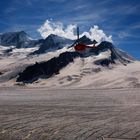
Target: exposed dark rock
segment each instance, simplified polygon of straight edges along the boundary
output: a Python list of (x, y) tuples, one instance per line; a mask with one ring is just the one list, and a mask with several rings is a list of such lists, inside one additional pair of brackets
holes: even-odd
[(62, 48), (68, 44), (71, 44), (73, 41), (72, 40), (57, 36), (57, 35), (52, 34), (50, 35), (45, 39), (42, 39), (37, 43), (40, 44), (40, 48), (29, 55), (39, 54), (43, 54), (44, 53), (49, 49), (57, 50)]
[(84, 35), (84, 36), (80, 38), (78, 42), (81, 44), (83, 44), (88, 45), (93, 43), (89, 38)]
[(8, 49), (4, 51), (4, 53), (8, 53), (12, 52), (13, 49), (11, 48)]
[(97, 65), (107, 66), (108, 68), (109, 64), (113, 64), (115, 62), (110, 59), (99, 59), (101, 60), (96, 60), (94, 63)]
[(32, 66), (28, 66), (21, 74), (20, 72), (18, 79), (17, 77), (17, 82), (20, 82), (31, 83), (35, 81), (40, 77), (43, 77), (48, 78), (52, 76), (54, 74), (58, 74), (60, 69), (61, 69), (66, 66), (71, 62), (73, 62), (73, 59), (79, 56), (80, 55), (76, 52), (65, 52), (61, 54), (57, 57), (55, 57), (51, 59), (46, 62), (37, 63), (37, 62), (33, 65)]
[(0, 72), (0, 76), (1, 75), (4, 73)]
[(103, 51), (106, 50), (110, 50), (111, 52), (111, 60), (114, 64), (115, 63), (115, 59), (118, 59), (122, 64), (126, 65), (126, 63), (130, 63), (130, 62), (135, 60), (131, 58), (128, 54), (124, 53), (123, 54), (122, 56), (122, 51), (118, 50), (120, 49), (115, 48), (113, 44), (109, 42), (105, 41), (104, 41), (102, 42), (94, 49), (93, 48), (93, 52), (95, 49), (96, 54), (98, 54)]
[(20, 31), (16, 32), (12, 32), (4, 33), (0, 35), (0, 45), (5, 46), (16, 46), (16, 48), (23, 48), (34, 47), (36, 42), (38, 41), (34, 40), (31, 40), (29, 36), (23, 31)]

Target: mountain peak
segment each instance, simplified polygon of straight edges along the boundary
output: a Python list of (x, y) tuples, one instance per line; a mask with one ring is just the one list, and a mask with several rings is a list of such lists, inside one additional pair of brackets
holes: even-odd
[(15, 32), (15, 33), (28, 36), (28, 34), (24, 31), (19, 31)]
[(17, 48), (21, 48), (28, 47), (31, 42), (33, 42), (26, 32), (24, 31), (18, 31), (14, 32), (10, 32), (4, 33), (0, 35), (0, 45), (5, 46), (16, 46)]
[(85, 35), (83, 36), (79, 39), (79, 43), (82, 43), (86, 45), (91, 44), (92, 44), (92, 41)]
[(73, 40), (72, 40), (62, 37), (59, 36), (54, 34), (50, 34), (46, 39), (40, 41), (42, 42), (39, 44), (41, 44), (39, 49), (35, 51), (32, 53), (30, 54), (40, 54), (44, 53), (49, 49), (51, 49), (55, 50), (60, 49), (64, 47), (69, 46), (73, 43)]
[(54, 34), (51, 34), (44, 40), (51, 39), (54, 41), (56, 40), (56, 41), (69, 40), (71, 40), (64, 37), (59, 36)]
[(23, 35), (27, 35), (27, 33), (26, 32), (21, 30), (22, 31), (9, 32), (3, 33), (0, 35), (4, 36), (8, 35), (6, 36), (13, 35), (18, 35), (22, 34)]

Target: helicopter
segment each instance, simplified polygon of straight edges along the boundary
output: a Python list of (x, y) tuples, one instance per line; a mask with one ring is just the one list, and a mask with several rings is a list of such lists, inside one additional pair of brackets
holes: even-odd
[(73, 47), (75, 51), (80, 53), (83, 54), (88, 52), (93, 49), (96, 49), (96, 44), (99, 43), (95, 40), (91, 41), (92, 44), (90, 45), (86, 45), (84, 42), (83, 44), (84, 40), (82, 41), (80, 41), (79, 32), (79, 27), (77, 27), (77, 38), (75, 42), (70, 46)]
[[(75, 52), (78, 52), (81, 56), (82, 57), (86, 57), (93, 54), (98, 55), (100, 51), (104, 50), (105, 49), (109, 49), (111, 52), (111, 59), (115, 56), (122, 64), (126, 66), (128, 62), (129, 63), (132, 62), (122, 57), (116, 50), (112, 43), (106, 41), (102, 41), (101, 43), (97, 45), (98, 42), (95, 40), (91, 41), (91, 39), (88, 43), (84, 43), (86, 42), (86, 40), (82, 40), (81, 42), (81, 38), (79, 36), (79, 27), (77, 27), (77, 38), (76, 40), (70, 47), (74, 48)], [(113, 59), (112, 61), (114, 62)], [(87, 37), (86, 38), (87, 40)]]

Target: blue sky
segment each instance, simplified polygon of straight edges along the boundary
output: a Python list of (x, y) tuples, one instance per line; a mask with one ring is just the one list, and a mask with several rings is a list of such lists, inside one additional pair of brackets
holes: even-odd
[(37, 31), (38, 28), (47, 20), (53, 19), (52, 20), (61, 22), (65, 25), (72, 24), (79, 24), (81, 31), (85, 31), (89, 30), (92, 25), (97, 25), (108, 35), (112, 35), (113, 37), (114, 44), (118, 47), (126, 51), (132, 55), (140, 60), (140, 1), (138, 0), (80, 0), (0, 0), (0, 33), (11, 31), (23, 30), (30, 34), (33, 38), (39, 38), (41, 37)]

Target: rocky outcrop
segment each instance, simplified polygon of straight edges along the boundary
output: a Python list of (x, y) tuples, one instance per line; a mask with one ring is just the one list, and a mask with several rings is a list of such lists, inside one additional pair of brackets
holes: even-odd
[(15, 46), (17, 48), (25, 48), (34, 47), (36, 43), (36, 40), (32, 40), (24, 31), (20, 31), (16, 32), (12, 32), (4, 33), (0, 35), (0, 45), (5, 46)]
[(24, 71), (20, 73), (17, 79), (17, 82), (20, 82), (31, 83), (35, 81), (40, 77), (48, 78), (52, 76), (54, 74), (58, 74), (60, 70), (66, 66), (70, 63), (74, 61), (72, 60), (80, 55), (76, 52), (65, 52), (61, 54), (57, 57), (55, 57), (51, 59), (46, 62), (37, 63), (37, 62), (33, 65), (32, 66), (28, 66)]
[(53, 34), (49, 35), (46, 39), (43, 39), (39, 40), (37, 44), (41, 44), (40, 45), (39, 49), (31, 53), (30, 55), (41, 54), (45, 53), (47, 50), (52, 49), (53, 50), (57, 50), (62, 48), (66, 46), (66, 45), (70, 45), (73, 41), (69, 39), (63, 38)]

